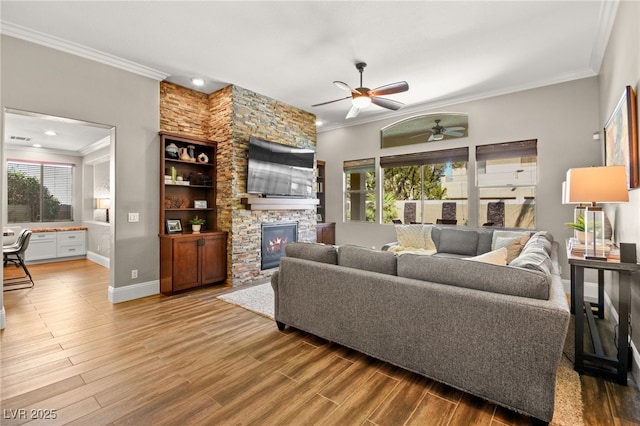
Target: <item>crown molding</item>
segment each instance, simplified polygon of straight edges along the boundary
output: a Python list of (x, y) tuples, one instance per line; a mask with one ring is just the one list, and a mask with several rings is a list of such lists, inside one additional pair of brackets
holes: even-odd
[(72, 42), (37, 31), (6, 21), (0, 21), (0, 34), (6, 35), (81, 57), (130, 72), (139, 75), (160, 81), (166, 79), (170, 74), (103, 52), (88, 47), (77, 43)]
[(599, 20), (597, 24), (596, 35), (590, 59), (590, 67), (597, 75), (599, 73), (614, 23), (616, 17), (619, 4), (619, 0), (611, 0), (609, 1), (602, 1), (600, 5)]

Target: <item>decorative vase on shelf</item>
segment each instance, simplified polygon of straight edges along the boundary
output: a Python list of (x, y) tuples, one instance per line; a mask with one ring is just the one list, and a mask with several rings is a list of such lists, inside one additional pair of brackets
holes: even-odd
[(192, 230), (195, 234), (196, 233), (201, 231), (201, 224), (192, 224)]

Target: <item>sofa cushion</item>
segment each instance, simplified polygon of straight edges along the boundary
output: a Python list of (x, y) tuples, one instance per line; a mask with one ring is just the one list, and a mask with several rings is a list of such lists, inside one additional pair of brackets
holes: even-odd
[(398, 276), (414, 279), (510, 295), (547, 300), (549, 296), (549, 289), (551, 278), (548, 274), (535, 270), (504, 266), (461, 259), (406, 254), (398, 257), (397, 264)]
[(359, 269), (367, 271), (392, 275), (396, 275), (397, 269), (396, 261), (397, 257), (394, 253), (387, 251), (380, 251), (358, 246), (350, 245), (343, 245), (338, 247), (338, 265), (351, 268)]
[(492, 251), (492, 247), (491, 247), (493, 235), (493, 229), (477, 229), (476, 231), (478, 234), (478, 244), (477, 248), (476, 255), (478, 255)]
[(502, 248), (479, 255), (474, 257), (467, 258), (465, 259), (498, 265), (502, 265), (503, 266), (507, 264), (507, 255), (508, 253), (507, 248), (503, 247)]
[(337, 253), (336, 248), (332, 245), (328, 245), (316, 243), (298, 242), (288, 244), (285, 248), (286, 256), (336, 265), (337, 263)]
[(478, 243), (478, 233), (474, 230), (467, 230), (445, 228), (440, 229), (439, 244), (437, 247), (438, 252), (441, 252), (471, 256), (476, 255)]

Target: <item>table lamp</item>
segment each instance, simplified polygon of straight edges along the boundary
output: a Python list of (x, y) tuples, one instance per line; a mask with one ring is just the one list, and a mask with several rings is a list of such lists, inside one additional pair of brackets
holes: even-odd
[(606, 252), (604, 225), (605, 221), (603, 209), (596, 203), (611, 203), (628, 202), (628, 192), (626, 170), (626, 166), (606, 166), (602, 167), (593, 167), (569, 169), (566, 176), (566, 203), (588, 203), (584, 210), (585, 228), (585, 259), (606, 260)]
[(108, 198), (97, 198), (96, 201), (96, 208), (99, 209), (105, 209), (106, 219), (107, 224), (109, 221), (109, 217), (110, 199)]

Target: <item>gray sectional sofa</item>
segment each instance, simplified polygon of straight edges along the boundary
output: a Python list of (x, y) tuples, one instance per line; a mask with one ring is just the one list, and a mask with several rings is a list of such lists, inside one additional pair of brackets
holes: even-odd
[(570, 317), (569, 308), (558, 271), (557, 258), (558, 245), (546, 233), (539, 233), (529, 239), (514, 266), (505, 266), (458, 258), (394, 253), (347, 245), (338, 247), (312, 243), (290, 243), (271, 282), (275, 295), (275, 319), (280, 329), (288, 325), (351, 348), (546, 422), (552, 419), (554, 408), (555, 380)]

